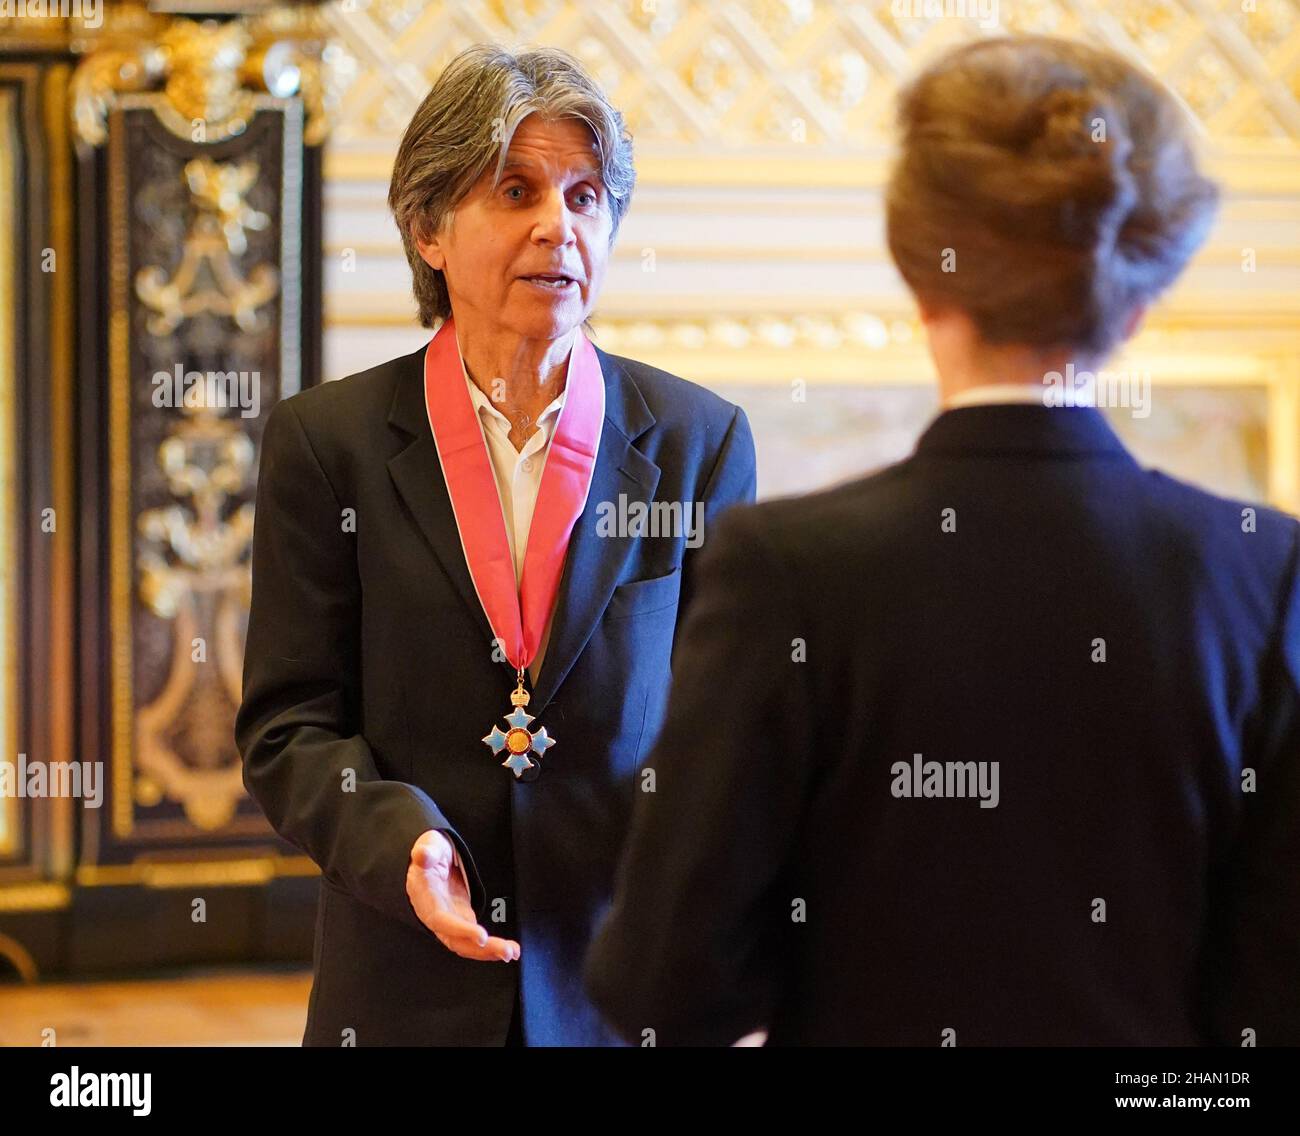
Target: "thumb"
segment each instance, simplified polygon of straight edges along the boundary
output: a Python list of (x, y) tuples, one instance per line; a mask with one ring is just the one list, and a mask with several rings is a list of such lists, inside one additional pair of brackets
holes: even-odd
[(412, 861), (418, 868), (427, 869), (449, 866), (451, 861), (450, 851), (451, 847), (449, 842), (438, 833), (436, 838), (425, 839), (415, 845), (412, 851)]

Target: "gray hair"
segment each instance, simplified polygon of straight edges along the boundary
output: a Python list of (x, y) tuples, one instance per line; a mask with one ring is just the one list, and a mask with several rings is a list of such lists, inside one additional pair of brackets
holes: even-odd
[(497, 46), (478, 44), (463, 51), (451, 60), (415, 113), (404, 134), (394, 164), (388, 198), (410, 264), (420, 323), (427, 328), (452, 314), (444, 275), (422, 260), (416, 242), (436, 235), (454, 208), (495, 160), (495, 179), (500, 180), (511, 140), (519, 124), (533, 112), (549, 119), (575, 118), (591, 130), (612, 217), (611, 242), (629, 205), (635, 182), (631, 142), (622, 116), (573, 56), (557, 49), (543, 48), (516, 53)]

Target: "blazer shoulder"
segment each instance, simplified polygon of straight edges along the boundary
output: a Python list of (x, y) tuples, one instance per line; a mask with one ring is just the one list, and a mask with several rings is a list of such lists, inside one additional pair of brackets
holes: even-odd
[(305, 389), (281, 400), (281, 404), (290, 407), (310, 434), (317, 434), (341, 427), (351, 432), (373, 425), (382, 426), (387, 420), (396, 386), (418, 368), (424, 347), (415, 352), (385, 361), (359, 372)]
[[(1300, 544), (1300, 520), (1274, 507), (1258, 502), (1217, 494), (1156, 469), (1143, 470), (1150, 505), (1162, 516), (1165, 532), (1195, 547), (1209, 560), (1217, 559), (1238, 546), (1254, 564), (1281, 563), (1295, 556)], [(1248, 544), (1236, 539), (1244, 535), (1255, 539)]]
[(733, 525), (737, 536), (777, 554), (792, 564), (821, 559), (835, 559), (861, 553), (866, 545), (889, 532), (894, 513), (913, 507), (906, 480), (911, 458), (859, 477), (804, 494), (772, 497), (733, 511), (721, 523)]
[(906, 479), (913, 460), (909, 457), (873, 472), (806, 493), (769, 498), (754, 506), (755, 520), (770, 531), (788, 535), (797, 540), (811, 532), (828, 529), (858, 526), (868, 521), (872, 514), (888, 509), (893, 502), (907, 502)]
[(729, 424), (739, 409), (737, 405), (705, 387), (640, 361), (602, 351), (601, 356), (621, 370), (624, 376), (636, 386), (654, 417), (661, 422), (681, 424), (693, 422), (709, 429), (719, 424)]

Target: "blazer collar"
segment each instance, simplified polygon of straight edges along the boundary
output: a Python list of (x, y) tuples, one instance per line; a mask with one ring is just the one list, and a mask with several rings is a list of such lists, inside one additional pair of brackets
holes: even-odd
[[(661, 468), (632, 444), (657, 421), (635, 382), (625, 371), (619, 360), (596, 348), (606, 391), (604, 423), (587, 502), (571, 534), (556, 602), (547, 650), (528, 711), (540, 716), (583, 650), (610, 600), (636, 538), (598, 534), (597, 510), (601, 502), (617, 502), (622, 494), (631, 503), (653, 501)], [(491, 649), (492, 633), (470, 577), (424, 405), (424, 347), (393, 362), (399, 371), (387, 421), (410, 439), (387, 463), (394, 484), (461, 599), (472, 612), (483, 635), (485, 652)], [(515, 672), (504, 662), (500, 663), (509, 682)]]
[(945, 455), (950, 456), (1014, 455), (1045, 458), (1092, 456), (1113, 458), (1137, 464), (1099, 410), (1091, 407), (1067, 407), (1053, 408), (1023, 404), (997, 404), (954, 408), (941, 413), (922, 434), (916, 445), (917, 456)]

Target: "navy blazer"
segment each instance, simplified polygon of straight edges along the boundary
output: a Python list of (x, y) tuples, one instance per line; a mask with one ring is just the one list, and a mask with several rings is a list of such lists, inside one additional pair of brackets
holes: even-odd
[[(592, 933), (611, 898), (614, 869), (638, 791), (638, 770), (662, 719), (679, 616), (693, 593), (699, 542), (683, 531), (610, 531), (609, 521), (653, 502), (703, 504), (704, 534), (728, 506), (754, 497), (755, 461), (749, 425), (743, 411), (702, 388), (640, 363), (597, 351), (606, 389), (606, 413), (588, 501), (571, 535), (546, 656), (528, 709), (555, 740), (535, 780), (517, 781), (481, 740), (508, 710), (515, 671), (492, 654), (492, 635), (467, 569), (425, 410), (422, 349), (362, 373), (299, 393), (273, 408), (262, 441), (243, 698), (235, 726), (247, 787), (277, 831), (322, 868), (306, 1045), (503, 1044), (519, 987), (526, 1044), (618, 1045), (582, 991), (581, 964)], [(446, 830), (465, 862), (476, 912), (489, 933), (519, 940), (522, 958), (512, 965), (467, 960), (451, 953), (417, 919), (404, 889), (410, 850), (418, 835), (431, 828)]]
[[(1290, 516), (1213, 496), (1137, 464), (1096, 409), (988, 406), (951, 410), (934, 420), (907, 461), (828, 492), (735, 510), (712, 535), (685, 628), (665, 726), (647, 765), (657, 772), (657, 792), (640, 798), (612, 915), (594, 945), (589, 977), (597, 1002), (628, 1039), (727, 1045), (755, 1027), (770, 1027), (769, 1044), (1005, 1045), (1300, 1044), (1300, 525)], [(964, 766), (939, 796), (905, 796), (915, 757)], [(998, 777), (998, 803), (964, 778), (970, 762)]]

